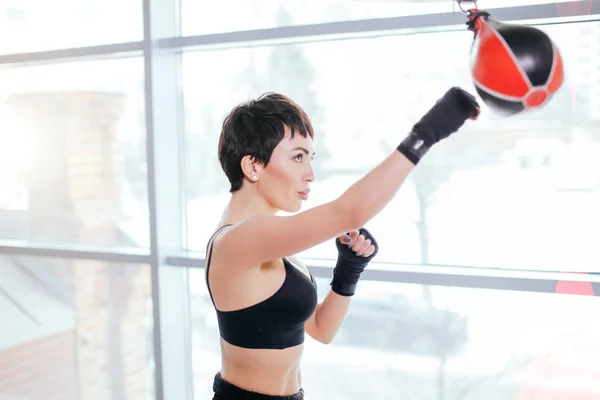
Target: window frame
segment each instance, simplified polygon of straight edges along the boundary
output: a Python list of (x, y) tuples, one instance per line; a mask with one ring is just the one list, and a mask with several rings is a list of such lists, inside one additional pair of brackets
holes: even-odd
[[(181, 37), (180, 16), (181, 8), (178, 0), (143, 0), (143, 23), (144, 35), (142, 41), (16, 54), (0, 54), (0, 68), (126, 56), (142, 53), (144, 58), (148, 197), (150, 216), (150, 249), (97, 248), (77, 245), (48, 245), (41, 243), (0, 239), (0, 253), (45, 257), (55, 257), (99, 260), (111, 262), (150, 264), (152, 273), (154, 328), (154, 379), (155, 399), (193, 399), (193, 384), (188, 270), (192, 268), (204, 268), (204, 254), (187, 252), (184, 247), (186, 233), (184, 159), (183, 99), (181, 91), (181, 53), (186, 50), (199, 50), (340, 39), (464, 29), (465, 17), (461, 12), (337, 22)], [(554, 292), (558, 281), (600, 282), (598, 275), (569, 274), (553, 272), (502, 270), (424, 265), (384, 264), (374, 262), (364, 274), (364, 280), (535, 292)], [(500, 20), (534, 24), (555, 24), (576, 21), (600, 21), (600, 3), (593, 1), (589, 13), (576, 9), (568, 16), (560, 15), (555, 3), (493, 9), (487, 10)], [(305, 260), (316, 277), (330, 277), (333, 269), (333, 260)]]

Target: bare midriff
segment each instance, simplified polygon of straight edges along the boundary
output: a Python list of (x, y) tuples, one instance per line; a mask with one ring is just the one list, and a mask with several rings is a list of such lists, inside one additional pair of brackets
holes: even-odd
[(248, 349), (234, 346), (226, 342), (221, 337), (222, 364), (221, 373), (223, 380), (243, 389), (267, 395), (284, 396), (296, 394), (301, 388), (300, 366), (303, 349), (303, 344), (281, 350), (277, 349)]

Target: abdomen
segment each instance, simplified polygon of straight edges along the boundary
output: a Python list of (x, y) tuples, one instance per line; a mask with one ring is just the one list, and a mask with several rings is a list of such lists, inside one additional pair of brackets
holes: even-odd
[(281, 350), (277, 349), (246, 349), (231, 345), (221, 339), (222, 363), (222, 368), (221, 372), (223, 379), (241, 388), (263, 394), (280, 396), (296, 394), (299, 390), (301, 385), (299, 379), (300, 365), (303, 349), (303, 344)]

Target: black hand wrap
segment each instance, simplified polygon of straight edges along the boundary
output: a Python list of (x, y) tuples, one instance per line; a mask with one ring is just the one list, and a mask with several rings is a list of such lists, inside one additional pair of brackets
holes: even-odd
[(425, 115), (413, 126), (413, 130), (402, 142), (396, 149), (406, 156), (415, 166), (427, 151), (437, 142), (448, 137), (462, 126), (468, 118), (473, 118), (477, 116), (479, 112), (479, 105), (474, 96), (456, 86), (447, 91)]
[(370, 261), (374, 258), (378, 251), (378, 244), (372, 235), (365, 228), (361, 228), (358, 233), (371, 241), (371, 245), (375, 246), (375, 250), (372, 255), (365, 257), (356, 255), (355, 251), (350, 248), (347, 244), (340, 242), (339, 238), (335, 239), (338, 252), (338, 258), (336, 266), (333, 273), (333, 278), (331, 284), (332, 290), (336, 293), (342, 296), (353, 296), (361, 274), (364, 270)]

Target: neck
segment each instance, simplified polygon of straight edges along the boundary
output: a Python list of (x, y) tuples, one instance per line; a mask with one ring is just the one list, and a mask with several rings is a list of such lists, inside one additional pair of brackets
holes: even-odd
[(279, 211), (272, 207), (263, 197), (259, 195), (254, 187), (242, 187), (241, 189), (233, 193), (223, 215), (223, 223), (235, 223), (253, 216), (262, 215), (274, 215)]

